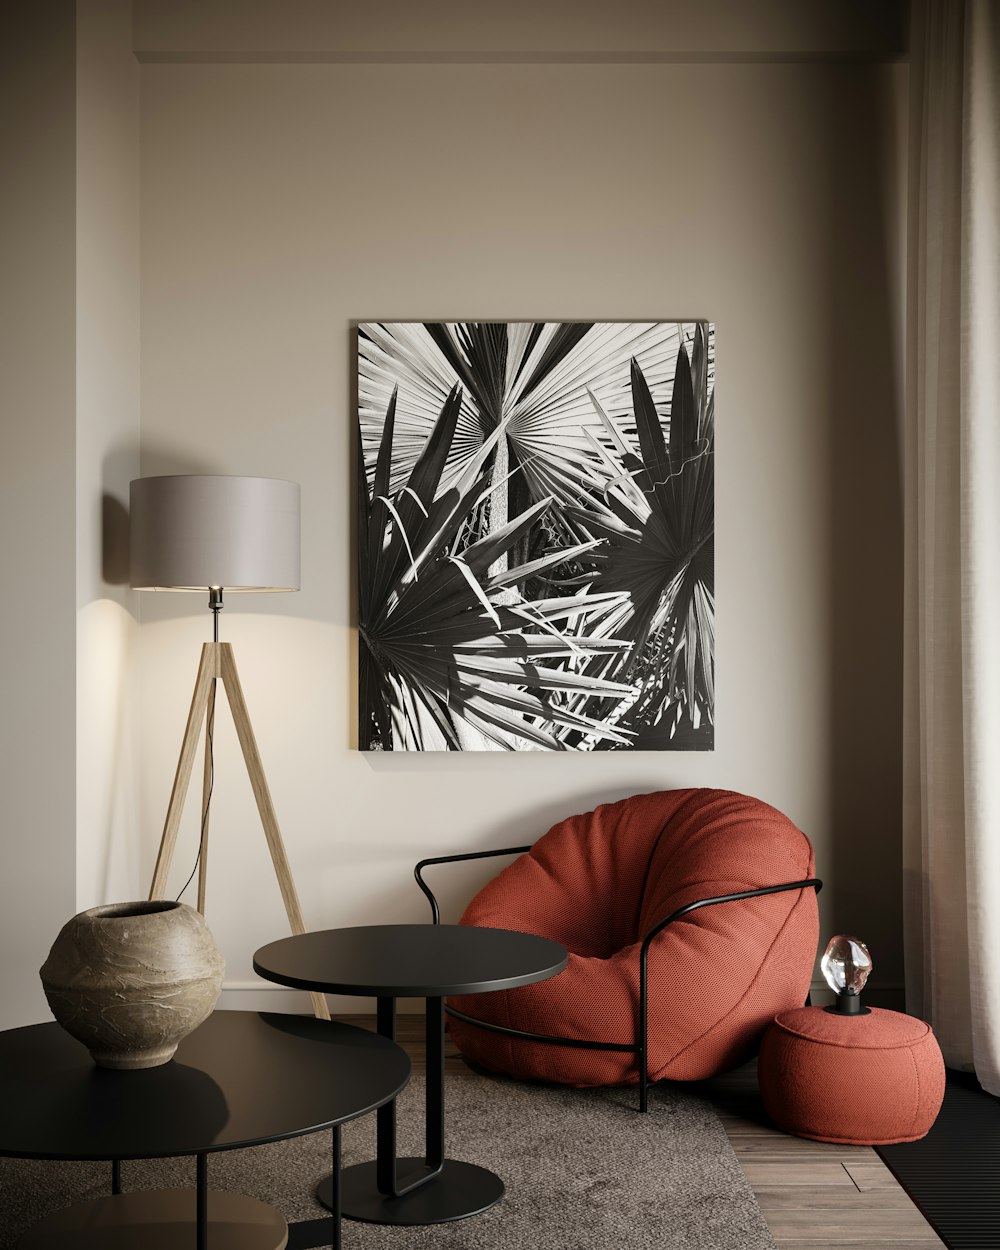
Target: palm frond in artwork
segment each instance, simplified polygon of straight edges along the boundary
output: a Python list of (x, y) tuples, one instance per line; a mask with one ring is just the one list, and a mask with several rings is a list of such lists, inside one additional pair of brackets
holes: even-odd
[[(552, 502), (541, 499), (497, 529), (466, 543), (467, 520), (500, 486), (485, 467), (505, 429), (502, 421), (442, 487), (442, 480), (466, 403), (461, 383), (452, 385), (405, 479), (391, 484), (398, 416), (398, 391), (389, 393), (370, 486), (363, 451), (359, 448), (359, 506), (360, 742), (362, 749), (469, 749), (470, 745), (563, 749), (561, 734), (571, 731), (586, 741), (625, 744), (630, 731), (601, 723), (589, 714), (589, 703), (633, 699), (636, 691), (628, 681), (586, 671), (594, 659), (624, 655), (630, 644), (605, 629), (593, 639), (590, 625), (618, 612), (627, 593), (586, 588), (580, 594), (526, 601), (511, 586), (528, 575), (526, 569), (505, 566), (502, 558), (521, 543)], [(568, 550), (559, 549), (533, 562), (532, 572), (585, 555), (599, 540), (591, 539)]]
[(579, 562), (590, 569), (589, 584), (595, 592), (629, 594), (615, 612), (606, 616), (599, 628), (631, 642), (629, 654), (591, 664), (590, 671), (636, 685), (637, 696), (626, 710), (605, 703), (599, 712), (635, 734), (635, 747), (661, 746), (680, 735), (685, 745), (710, 745), (714, 713), (714, 388), (710, 390), (708, 326), (696, 322), (690, 356), (684, 344), (676, 359), (667, 436), (639, 363), (631, 361), (632, 428), (606, 413), (593, 394), (590, 399), (608, 434), (609, 446), (593, 441), (604, 471), (603, 490), (583, 507), (569, 510), (582, 532), (602, 541), (599, 546), (580, 555)]
[(398, 488), (407, 477), (452, 385), (459, 382), (465, 391), (443, 485), (462, 472), (485, 439), (504, 422), (504, 435), (496, 444), (494, 476), (499, 479), (518, 466), (522, 471), (512, 479), (505, 512), (501, 498), (494, 501), (494, 529), (538, 499), (550, 497), (558, 504), (576, 502), (593, 484), (591, 447), (586, 430), (602, 438), (601, 425), (587, 397), (588, 387), (613, 417), (629, 408), (629, 359), (639, 359), (654, 393), (665, 402), (679, 343), (677, 327), (658, 323), (468, 323), (366, 323), (359, 327), (359, 415), (367, 469), (370, 481), (381, 436), (381, 423), (393, 388), (399, 387), (397, 437), (393, 457), (393, 487)]

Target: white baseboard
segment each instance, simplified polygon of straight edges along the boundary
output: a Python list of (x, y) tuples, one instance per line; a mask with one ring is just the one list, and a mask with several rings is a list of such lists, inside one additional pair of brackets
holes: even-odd
[[(252, 981), (224, 983), (219, 1007), (223, 1009), (300, 1014), (311, 1014), (310, 996), (305, 992), (258, 980)], [(872, 1005), (903, 1012), (905, 1000), (904, 986), (900, 983), (880, 983), (865, 991), (865, 1001)], [(374, 1015), (377, 1001), (373, 998), (327, 995), (330, 1009), (334, 1015)], [(825, 1007), (833, 1002), (834, 995), (824, 980), (812, 981), (810, 988), (812, 1003)], [(423, 999), (413, 998), (397, 1000), (397, 1011), (401, 1014), (423, 1014)]]

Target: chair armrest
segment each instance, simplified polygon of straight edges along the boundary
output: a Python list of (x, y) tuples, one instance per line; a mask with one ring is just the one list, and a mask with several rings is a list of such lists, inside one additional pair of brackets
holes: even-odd
[(414, 869), (414, 877), (419, 887), (429, 901), (432, 912), (432, 923), (440, 925), (440, 909), (437, 899), (422, 877), (422, 870), (428, 866), (489, 858), (507, 855), (516, 855), (525, 853), (531, 850), (531, 846), (522, 846), (444, 856), (426, 858), (418, 862)]
[(818, 877), (799, 881), (783, 883), (757, 889), (697, 900), (678, 909), (656, 924), (643, 938), (640, 954), (640, 1015), (638, 1035), (640, 1050), (640, 1107), (644, 1112), (647, 1107), (648, 1059), (648, 955), (650, 944), (657, 935), (670, 924), (685, 915), (703, 907), (795, 890), (814, 888), (818, 895), (823, 883)]
[(812, 887), (819, 893), (823, 884), (820, 879), (813, 878), (793, 882), (783, 883), (751, 890), (697, 900), (678, 909), (661, 921), (644, 937), (642, 950), (643, 956), (648, 950), (649, 944), (667, 925), (687, 914), (704, 907), (722, 903)]

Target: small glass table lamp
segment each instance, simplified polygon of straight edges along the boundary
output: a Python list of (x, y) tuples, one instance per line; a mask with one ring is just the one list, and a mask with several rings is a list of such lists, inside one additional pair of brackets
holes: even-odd
[(824, 1009), (829, 1013), (841, 1015), (854, 1016), (870, 1014), (870, 1010), (861, 1004), (860, 995), (873, 969), (873, 963), (867, 946), (858, 939), (847, 935), (838, 935), (831, 939), (821, 960), (821, 969), (828, 984), (836, 993), (836, 1003)]
[[(297, 934), (305, 931), (301, 909), (237, 672), (231, 644), (219, 642), (219, 618), (225, 592), (298, 591), (300, 582), (300, 488), (295, 482), (259, 477), (204, 475), (142, 477), (130, 483), (130, 585), (139, 590), (198, 591), (207, 595), (213, 618), (213, 641), (204, 644), (150, 890), (149, 898), (163, 898), (203, 721), (206, 727), (201, 836), (198, 867), (198, 910), (204, 912), (207, 871), (208, 810), (213, 781), (212, 749), (217, 680), (223, 682), (291, 929)], [(312, 995), (316, 1015), (330, 1018), (323, 995)]]

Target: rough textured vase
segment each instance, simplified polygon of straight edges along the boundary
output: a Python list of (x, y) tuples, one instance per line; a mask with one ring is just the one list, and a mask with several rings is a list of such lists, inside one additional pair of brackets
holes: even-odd
[(143, 901), (94, 907), (75, 916), (61, 930), (40, 973), (48, 1003), (58, 1023), (88, 1048), (98, 1066), (119, 1069), (151, 1068), (170, 1061), (180, 1041), (208, 1017), (220, 996), (224, 967), (223, 959), (201, 915), (188, 905), (169, 901)]

